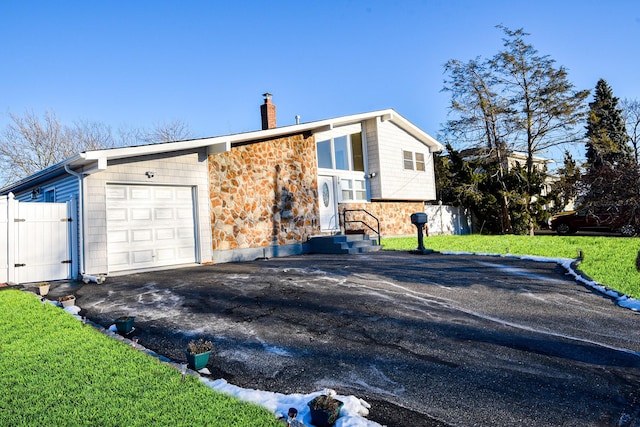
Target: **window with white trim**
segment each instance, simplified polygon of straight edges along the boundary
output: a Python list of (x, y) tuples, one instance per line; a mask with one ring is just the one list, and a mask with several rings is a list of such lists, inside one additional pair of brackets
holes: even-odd
[(340, 182), (342, 201), (347, 201), (351, 200), (358, 201), (366, 201), (367, 199), (366, 184), (364, 179), (348, 179), (342, 178)]
[(361, 132), (344, 135), (334, 136), (329, 139), (321, 140), (316, 142), (316, 147), (318, 166), (319, 169), (326, 169), (333, 170), (329, 174), (339, 177), (339, 191), (340, 201), (367, 201), (366, 181), (364, 176), (365, 166), (365, 153), (363, 145), (363, 138)]
[(407, 170), (413, 170), (413, 152), (409, 151), (403, 150), (403, 155), (404, 169)]
[(420, 153), (416, 152), (415, 155), (415, 166), (417, 171), (421, 171), (424, 172), (425, 170), (425, 157), (423, 153)]
[(415, 153), (411, 151), (403, 150), (403, 166), (405, 170), (414, 170), (422, 172), (426, 172), (426, 166), (425, 157), (424, 153), (416, 152)]
[(318, 165), (319, 168), (347, 171), (353, 171), (364, 172), (364, 156), (362, 144), (362, 136), (359, 132), (354, 134), (340, 136), (327, 140), (320, 141), (316, 142)]

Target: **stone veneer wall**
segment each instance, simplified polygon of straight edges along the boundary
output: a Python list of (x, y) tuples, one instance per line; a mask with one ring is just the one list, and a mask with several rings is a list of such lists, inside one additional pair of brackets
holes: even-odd
[(301, 243), (307, 242), (308, 236), (319, 233), (317, 194), (317, 174), (314, 138), (301, 135), (294, 135), (274, 140), (234, 147), (229, 152), (209, 155), (209, 167), (212, 243), (213, 250), (229, 250)]
[[(346, 209), (365, 209), (379, 219), (382, 237), (386, 237), (406, 235), (412, 235), (417, 233), (416, 227), (411, 223), (410, 218), (411, 214), (418, 212), (424, 212), (424, 202), (412, 202), (378, 201), (367, 203), (339, 203), (340, 220), (342, 223), (342, 212)], [(347, 220), (363, 220), (375, 229), (375, 221), (371, 221), (367, 215), (355, 212), (348, 214)], [(365, 232), (371, 234), (367, 228), (358, 223), (350, 223), (348, 229), (360, 229), (365, 228)]]

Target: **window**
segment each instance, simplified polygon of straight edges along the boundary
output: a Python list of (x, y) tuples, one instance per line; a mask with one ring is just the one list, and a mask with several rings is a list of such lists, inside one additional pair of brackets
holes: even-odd
[(331, 169), (331, 172), (320, 172), (339, 177), (340, 182), (338, 195), (342, 201), (367, 201), (367, 186), (364, 174), (365, 168), (365, 149), (363, 146), (363, 135), (359, 132), (351, 134), (335, 136), (330, 139), (315, 142), (319, 169)]
[(362, 144), (362, 137), (360, 133), (356, 134), (351, 134), (351, 143), (352, 163), (354, 171), (360, 171), (364, 172), (364, 156)]
[(416, 170), (424, 172), (425, 170), (425, 161), (424, 154), (422, 153), (417, 153), (416, 151), (415, 156), (415, 162)]
[(366, 185), (364, 180), (358, 179), (346, 179), (342, 178), (340, 182), (342, 201), (350, 200), (367, 201)]
[(49, 189), (44, 192), (44, 202), (55, 202), (55, 189)]
[(343, 137), (334, 138), (335, 165), (335, 168), (341, 170), (350, 170), (348, 147), (347, 142), (347, 136), (341, 136)]
[(364, 172), (364, 153), (362, 145), (362, 137), (360, 133), (347, 135), (336, 137), (330, 140), (319, 141), (316, 143), (318, 163), (319, 168), (349, 171), (355, 171)]
[(409, 151), (403, 151), (404, 165), (404, 169), (407, 170), (413, 170), (413, 153)]
[(422, 153), (414, 152), (403, 150), (403, 164), (405, 170), (414, 170), (422, 172), (426, 171), (425, 155)]
[(332, 162), (332, 157), (331, 140), (327, 141), (321, 141), (317, 143), (317, 149), (318, 167), (322, 168), (333, 169)]

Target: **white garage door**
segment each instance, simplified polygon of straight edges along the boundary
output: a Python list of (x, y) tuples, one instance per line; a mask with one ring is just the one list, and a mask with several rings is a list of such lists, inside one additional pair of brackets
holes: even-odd
[(193, 192), (191, 187), (156, 186), (144, 185), (123, 185), (109, 184), (107, 188), (106, 202), (108, 253), (109, 271), (119, 271), (163, 266), (195, 262), (195, 241)]

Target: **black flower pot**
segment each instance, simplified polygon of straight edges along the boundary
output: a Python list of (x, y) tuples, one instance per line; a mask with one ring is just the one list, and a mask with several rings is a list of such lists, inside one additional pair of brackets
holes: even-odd
[(340, 412), (343, 406), (343, 402), (338, 400), (333, 399), (333, 405), (329, 408), (325, 409), (319, 406), (317, 403), (320, 399), (326, 399), (326, 396), (322, 395), (315, 398), (307, 404), (310, 408), (311, 422), (315, 427), (329, 427), (333, 426), (340, 415)]

